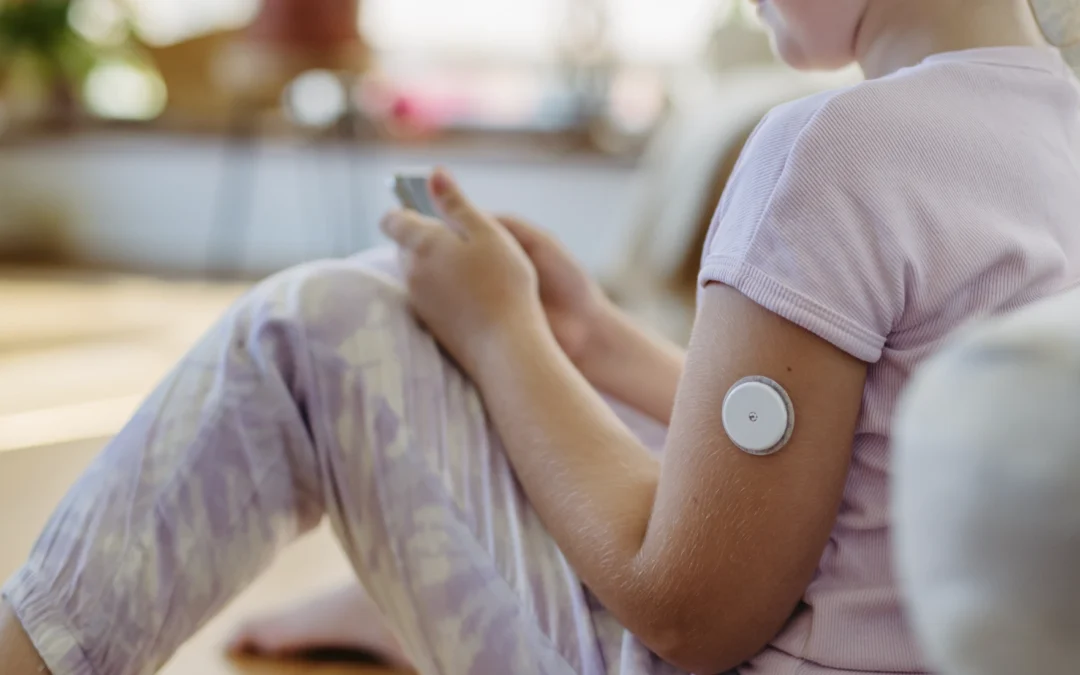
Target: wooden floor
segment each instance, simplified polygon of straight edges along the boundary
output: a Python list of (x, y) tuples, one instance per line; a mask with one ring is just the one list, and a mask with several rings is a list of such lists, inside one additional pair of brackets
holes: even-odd
[[(137, 278), (93, 277), (0, 271), (0, 444), (0, 580), (7, 578), (21, 563), (52, 508), (105, 441), (153, 385), (240, 291), (239, 287), (163, 283)], [(165, 675), (270, 675), (386, 673), (370, 669), (251, 661), (235, 664), (222, 656), (222, 645), (238, 620), (340, 584), (351, 578), (348, 566), (327, 529), (321, 529), (285, 552), (269, 571), (187, 644), (164, 669)]]

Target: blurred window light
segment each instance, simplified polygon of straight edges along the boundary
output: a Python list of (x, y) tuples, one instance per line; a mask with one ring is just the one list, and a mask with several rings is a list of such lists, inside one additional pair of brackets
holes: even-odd
[(122, 44), (128, 35), (128, 27), (124, 11), (115, 0), (75, 0), (71, 5), (69, 12), (69, 23), (74, 30), (90, 42), (101, 45), (113, 46)]
[(171, 44), (203, 34), (219, 30), (241, 27), (253, 19), (260, 5), (259, 0), (122, 0), (132, 14), (135, 26), (141, 38), (152, 44), (161, 45)]
[(139, 121), (154, 119), (163, 112), (167, 101), (166, 87), (157, 73), (145, 67), (122, 60), (108, 60), (100, 63), (91, 70), (84, 84), (84, 99), (87, 107), (93, 114), (106, 119)]
[[(362, 0), (361, 22), (365, 36), (378, 50), (404, 54), (456, 55), (548, 61), (556, 56), (568, 7), (575, 0)], [(683, 63), (700, 53), (709, 36), (735, 3), (748, 0), (606, 0), (610, 19), (609, 38), (616, 55), (627, 62), (650, 64)], [(131, 10), (139, 34), (154, 45), (172, 43), (208, 32), (241, 26), (252, 19), (259, 9), (260, 0), (117, 0)], [(93, 6), (112, 0), (78, 0)]]
[[(378, 48), (389, 51), (458, 51), (508, 56), (541, 57), (554, 55), (571, 0), (454, 0), (363, 0), (363, 25), (365, 33)], [(680, 63), (693, 58), (701, 51), (718, 20), (730, 10), (732, 0), (607, 0), (610, 45), (619, 58), (636, 63)]]
[(574, 0), (363, 0), (361, 20), (365, 36), (379, 50), (399, 52), (453, 52), (483, 56), (502, 56), (532, 58), (550, 57), (555, 51), (566, 3)]
[(301, 125), (317, 127), (330, 126), (341, 118), (347, 112), (348, 93), (340, 78), (328, 71), (314, 70), (302, 74), (294, 80), (285, 92), (285, 108), (292, 119)]
[(717, 26), (720, 17), (729, 11), (730, 3), (720, 0), (610, 0), (610, 34), (612, 45), (617, 55), (624, 60), (637, 63), (682, 63), (692, 60), (701, 53), (711, 33)]

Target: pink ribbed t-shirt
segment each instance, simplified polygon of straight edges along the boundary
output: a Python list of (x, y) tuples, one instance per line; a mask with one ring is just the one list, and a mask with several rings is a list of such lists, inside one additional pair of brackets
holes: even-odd
[(927, 669), (905, 621), (891, 565), (889, 492), (891, 424), (896, 400), (913, 370), (963, 323), (1011, 310), (1076, 284), (1080, 278), (1080, 85), (1057, 50), (1015, 47), (943, 53), (893, 75), (784, 105), (770, 113), (751, 138), (721, 202), (705, 250), (700, 279), (728, 284), (763, 306), (870, 364), (842, 507), (816, 575), (788, 626), (765, 652), (739, 672), (743, 675), (923, 673)]

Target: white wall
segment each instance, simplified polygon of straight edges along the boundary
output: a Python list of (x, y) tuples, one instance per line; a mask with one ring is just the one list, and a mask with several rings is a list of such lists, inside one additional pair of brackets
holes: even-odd
[[(556, 232), (593, 271), (609, 267), (624, 250), (634, 208), (634, 167), (600, 159), (570, 158), (564, 160), (519, 156), (515, 160), (475, 153), (442, 153), (364, 148), (352, 152), (339, 146), (303, 144), (278, 140), (260, 142), (255, 148), (253, 189), (234, 188), (229, 191), (233, 204), (250, 194), (251, 210), (240, 269), (259, 274), (309, 259), (344, 253), (379, 241), (375, 226), (380, 215), (394, 203), (385, 182), (396, 169), (444, 163), (454, 171), (476, 201), (488, 208), (517, 212)], [(107, 134), (0, 148), (0, 247), (6, 235), (50, 221), (61, 223), (65, 245), (81, 259), (133, 268), (198, 274), (210, 264), (208, 253), (222, 189), (228, 179), (226, 146), (221, 140), (159, 135)], [(235, 235), (243, 225), (242, 218), (225, 229)], [(349, 198), (355, 199), (355, 216), (349, 219)]]

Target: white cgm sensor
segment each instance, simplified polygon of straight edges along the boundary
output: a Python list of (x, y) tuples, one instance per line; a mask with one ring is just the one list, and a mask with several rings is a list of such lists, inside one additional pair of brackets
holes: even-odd
[(764, 456), (778, 452), (788, 441), (793, 431), (794, 413), (790, 398), (780, 385), (767, 377), (746, 377), (733, 385), (725, 397), (722, 412), (724, 429), (733, 443), (742, 450), (753, 455)]

